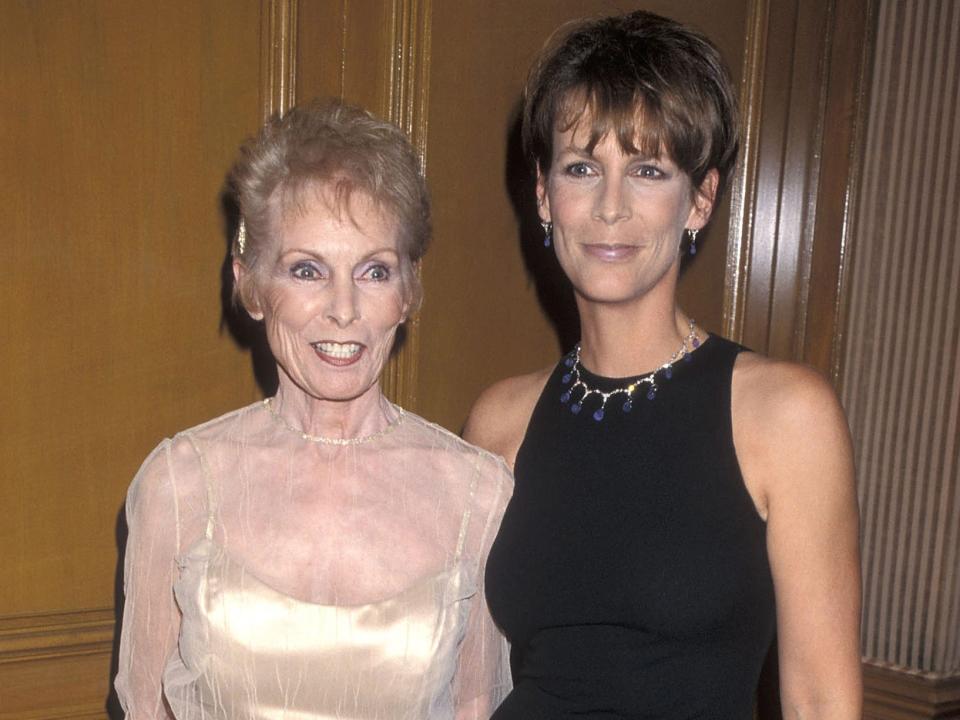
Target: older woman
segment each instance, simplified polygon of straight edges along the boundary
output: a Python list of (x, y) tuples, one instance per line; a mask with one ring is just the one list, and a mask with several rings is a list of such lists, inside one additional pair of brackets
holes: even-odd
[(250, 316), (262, 321), (280, 373), (277, 395), (163, 440), (148, 458), (130, 488), (127, 511), (130, 530), (125, 567), (126, 598), (117, 688), (128, 718), (316, 719), (487, 718), (507, 688), (503, 643), (488, 614), (481, 589), (485, 559), (513, 482), (500, 460), (385, 400), (378, 381), (398, 327), (417, 306), (420, 290), (415, 269), (429, 235), (428, 197), (412, 150), (399, 130), (356, 108), (330, 102), (302, 107), (271, 123), (243, 151), (232, 175), (244, 221), (233, 249), (237, 294)]
[(533, 70), (525, 94), (524, 139), (537, 171), (537, 201), (546, 236), (573, 287), (582, 327), (581, 342), (552, 369), (503, 381), (481, 396), (467, 425), (466, 438), (503, 455), (515, 469), (516, 487), (487, 566), (487, 594), (493, 615), (511, 641), (515, 688), (494, 716), (498, 720), (585, 718), (750, 719), (760, 668), (776, 627), (785, 718), (860, 718), (858, 522), (849, 443), (844, 418), (829, 384), (809, 368), (769, 359), (705, 331), (677, 306), (676, 287), (682, 252), (692, 253), (734, 165), (737, 146), (735, 107), (729, 79), (714, 45), (694, 31), (651, 13), (637, 12), (569, 26), (547, 46)]

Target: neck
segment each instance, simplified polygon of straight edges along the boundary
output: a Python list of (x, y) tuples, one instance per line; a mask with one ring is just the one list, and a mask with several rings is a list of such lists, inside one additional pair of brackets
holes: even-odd
[(585, 367), (600, 375), (611, 377), (626, 377), (644, 374), (660, 366), (676, 353), (689, 333), (689, 319), (677, 306), (675, 296), (676, 278), (669, 278), (638, 298), (622, 303), (602, 303), (589, 300), (578, 295), (577, 300), (581, 323), (581, 361)]
[(333, 439), (353, 439), (372, 435), (384, 430), (396, 417), (396, 411), (381, 393), (378, 382), (358, 397), (347, 400), (323, 400), (310, 396), (296, 385), (281, 371), (279, 387), (275, 398), (271, 401), (274, 411), (287, 425), (311, 436)]

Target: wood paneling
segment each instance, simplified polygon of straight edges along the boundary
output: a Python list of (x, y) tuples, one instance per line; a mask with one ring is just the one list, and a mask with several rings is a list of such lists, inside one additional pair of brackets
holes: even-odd
[(863, 720), (955, 720), (960, 717), (960, 678), (927, 677), (906, 671), (902, 668), (889, 668), (866, 663), (864, 667), (865, 694)]
[(36, 718), (100, 718), (104, 717), (109, 678), (107, 670), (112, 650), (115, 620), (113, 610), (107, 609), (66, 613), (14, 616), (0, 619), (0, 720), (24, 720)]
[(831, 376), (836, 375), (845, 254), (849, 241), (847, 206), (858, 175), (859, 126), (870, 25), (870, 0), (824, 0), (816, 3), (791, 0), (756, 0), (752, 4), (741, 93), (744, 122), (744, 146), (739, 178), (734, 190), (733, 215), (730, 230), (725, 318), (725, 333), (766, 354), (810, 363)]
[(0, 3), (0, 96), (4, 97), (0, 150), (0, 192), (6, 204), (5, 261), (0, 268), (0, 300), (7, 309), (0, 353), (0, 497), (3, 582), (0, 591), (0, 718), (103, 717), (109, 677), (119, 518), (126, 488), (142, 459), (162, 437), (258, 397), (249, 358), (222, 323), (222, 272), (227, 244), (220, 194), (239, 141), (260, 123), (259, 68), (260, 6), (259, 1), (38, 0)]

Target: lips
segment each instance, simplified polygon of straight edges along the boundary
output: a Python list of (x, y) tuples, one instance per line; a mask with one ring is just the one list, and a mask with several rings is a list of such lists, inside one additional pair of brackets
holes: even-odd
[(310, 344), (320, 359), (329, 364), (340, 367), (351, 365), (359, 361), (366, 347), (360, 343), (348, 342), (319, 341)]
[(639, 252), (640, 247), (635, 245), (619, 244), (591, 243), (582, 245), (584, 252), (590, 256), (606, 262), (617, 262), (627, 260), (632, 258)]

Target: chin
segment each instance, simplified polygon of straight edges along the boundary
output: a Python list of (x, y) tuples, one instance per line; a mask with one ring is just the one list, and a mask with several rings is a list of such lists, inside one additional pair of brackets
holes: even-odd
[(635, 282), (630, 284), (605, 282), (603, 283), (585, 283), (581, 285), (575, 285), (575, 292), (583, 299), (590, 302), (608, 304), (615, 304), (628, 303), (644, 296), (650, 291), (653, 285)]

